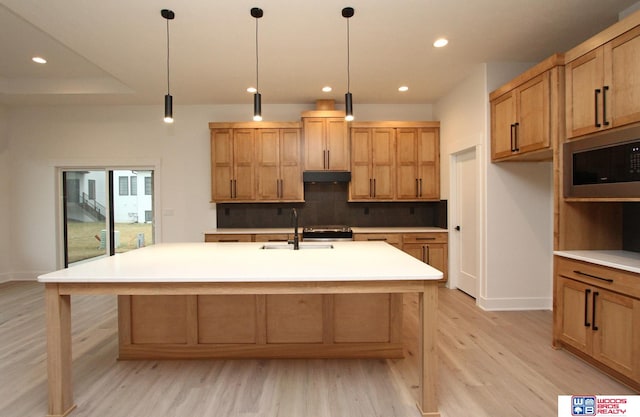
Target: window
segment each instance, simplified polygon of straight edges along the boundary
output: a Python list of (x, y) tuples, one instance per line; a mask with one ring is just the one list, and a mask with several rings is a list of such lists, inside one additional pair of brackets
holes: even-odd
[(119, 194), (120, 196), (124, 196), (129, 195), (129, 178), (125, 176), (120, 176), (119, 179)]
[(89, 179), (88, 182), (88, 196), (89, 200), (96, 200), (96, 181), (92, 179)]
[(130, 179), (130, 195), (135, 196), (137, 195), (137, 177), (135, 176), (131, 176)]
[(145, 222), (149, 223), (152, 222), (153, 218), (153, 214), (152, 210), (146, 210), (145, 213)]
[(152, 195), (152, 177), (146, 177), (144, 178), (145, 182), (145, 195)]

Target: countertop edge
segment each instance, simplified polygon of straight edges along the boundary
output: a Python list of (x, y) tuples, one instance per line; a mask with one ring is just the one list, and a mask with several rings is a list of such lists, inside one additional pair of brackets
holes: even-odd
[[(365, 227), (353, 226), (351, 228), (354, 233), (435, 233), (448, 233), (448, 229), (436, 227)], [(286, 234), (293, 234), (293, 228), (221, 228), (219, 229), (213, 229), (204, 231), (203, 234)], [(298, 231), (302, 232), (302, 226)]]
[(554, 255), (595, 264), (634, 273), (640, 274), (640, 253), (620, 250), (566, 250), (562, 251), (553, 251)]

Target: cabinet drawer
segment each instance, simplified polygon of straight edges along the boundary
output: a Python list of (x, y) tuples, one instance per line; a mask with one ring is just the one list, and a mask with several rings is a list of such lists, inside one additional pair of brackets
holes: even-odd
[(448, 239), (448, 233), (444, 232), (435, 232), (431, 233), (419, 233), (403, 234), (403, 243), (407, 244), (408, 243), (447, 243)]
[(401, 247), (402, 243), (402, 234), (370, 233), (364, 233), (360, 234), (354, 234), (354, 241), (384, 241), (388, 243), (397, 247)]
[(253, 238), (251, 234), (205, 234), (205, 242), (252, 242)]
[(556, 270), (558, 275), (588, 284), (596, 286), (633, 297), (640, 298), (640, 275), (630, 272), (577, 260), (556, 256)]
[(291, 236), (287, 234), (256, 234), (255, 237), (255, 242), (286, 242), (292, 239), (292, 236)]

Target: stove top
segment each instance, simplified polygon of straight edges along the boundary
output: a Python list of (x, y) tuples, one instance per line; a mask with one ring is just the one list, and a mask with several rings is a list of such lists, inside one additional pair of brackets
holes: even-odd
[(302, 236), (304, 240), (322, 240), (326, 241), (335, 240), (353, 240), (353, 233), (350, 227), (345, 225), (317, 225), (315, 226), (307, 226), (303, 228)]
[(351, 228), (346, 225), (316, 225), (312, 226), (306, 226), (303, 228), (303, 232), (323, 232), (327, 233), (338, 232), (351, 232)]

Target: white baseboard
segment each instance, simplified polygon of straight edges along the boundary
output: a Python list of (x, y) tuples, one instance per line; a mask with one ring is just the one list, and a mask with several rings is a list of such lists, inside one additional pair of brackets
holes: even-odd
[(8, 282), (13, 281), (36, 281), (38, 276), (43, 274), (47, 272), (9, 272), (0, 274), (0, 283)]
[(8, 282), (12, 280), (11, 278), (11, 274), (9, 273), (0, 273), (0, 283), (3, 283)]
[(539, 298), (485, 298), (479, 297), (477, 305), (481, 308), (487, 311), (506, 311), (529, 310), (552, 310), (552, 298), (543, 297)]

